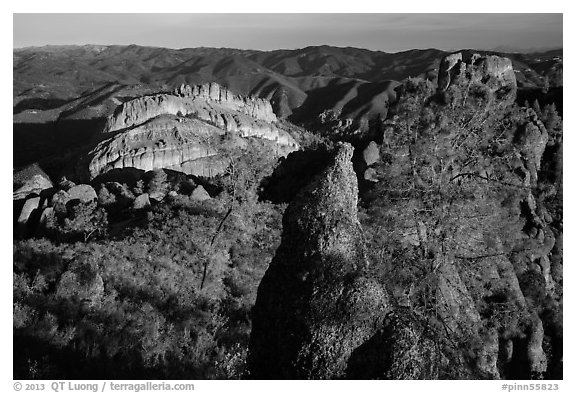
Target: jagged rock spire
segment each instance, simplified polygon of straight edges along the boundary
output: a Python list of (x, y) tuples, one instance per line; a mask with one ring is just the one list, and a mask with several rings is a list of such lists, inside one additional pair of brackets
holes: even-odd
[(252, 378), (277, 379), (288, 378), (323, 379), (347, 377), (346, 370), (353, 351), (372, 337), (389, 309), (387, 296), (380, 284), (365, 273), (367, 264), (363, 234), (357, 218), (357, 182), (351, 160), (353, 149), (349, 144), (340, 144), (335, 150), (331, 163), (298, 195), (285, 212), (282, 243), (260, 285), (253, 313), (253, 328), (251, 336), (249, 365)]

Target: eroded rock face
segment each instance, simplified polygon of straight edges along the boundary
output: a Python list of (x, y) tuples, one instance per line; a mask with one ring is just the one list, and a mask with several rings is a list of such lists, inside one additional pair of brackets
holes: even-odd
[(87, 158), (90, 179), (113, 169), (131, 167), (147, 171), (158, 169), (172, 169), (196, 176), (212, 176), (221, 173), (227, 165), (226, 160), (218, 155), (218, 150), (210, 144), (219, 136), (223, 134), (223, 130), (196, 119), (181, 119), (171, 116), (160, 116), (138, 127), (117, 134), (111, 138), (101, 142), (90, 153)]
[[(540, 302), (535, 292), (541, 291), (544, 296), (549, 296), (549, 308), (554, 303), (556, 282), (550, 273), (549, 256), (554, 246), (554, 236), (542, 218), (530, 188), (531, 182), (525, 181), (526, 187), (499, 194), (487, 194), (468, 205), (462, 206), (459, 215), (478, 218), (473, 224), (464, 220), (455, 237), (454, 256), (441, 264), (437, 272), (439, 285), (437, 298), (441, 300), (438, 313), (449, 328), (463, 337), (478, 337), (480, 341), (477, 349), (475, 371), (483, 378), (542, 378), (548, 370), (541, 316), (535, 312), (535, 302)], [(541, 154), (537, 153), (540, 142), (536, 138), (532, 147), (522, 154), (522, 171), (518, 171), (513, 184), (522, 184), (521, 180), (529, 168), (541, 160)]]
[(127, 102), (119, 106), (113, 115), (109, 116), (104, 132), (111, 132), (141, 124), (150, 119), (162, 114), (169, 114), (186, 116), (192, 114), (220, 123), (230, 128), (234, 128), (235, 118), (227, 112), (238, 112), (249, 116), (254, 119), (270, 123), (278, 121), (269, 102), (262, 99), (250, 97), (243, 97), (235, 94), (215, 83), (211, 83), (197, 86), (182, 85), (172, 93), (151, 95), (138, 98)]
[[(424, 317), (434, 333), (433, 338), (441, 347), (447, 362), (440, 371), (441, 378), (518, 379), (541, 378), (558, 378), (562, 360), (562, 219), (560, 163), (556, 154), (561, 153), (561, 129), (544, 113), (501, 102), (512, 98), (515, 86), (509, 61), (475, 58), (463, 61), (461, 53), (445, 57), (439, 78), (439, 91), (459, 100), (444, 102), (423, 89), (412, 94), (407, 88), (404, 93), (411, 99), (429, 99), (430, 104), (418, 105), (411, 119), (418, 119), (417, 111), (423, 108), (457, 119), (481, 118), (484, 123), (462, 126), (431, 124), (429, 136), (415, 143), (406, 143), (405, 123), (392, 121), (385, 132), (381, 148), (384, 165), (375, 166), (380, 184), (364, 194), (362, 206), (369, 206), (360, 216), (373, 251), (374, 267), (380, 263), (387, 268), (382, 275), (393, 303)], [(399, 341), (409, 343), (415, 329), (409, 327), (404, 335), (400, 330), (371, 341), (372, 346), (386, 345), (394, 360)], [(426, 164), (413, 165), (408, 161), (427, 163), (430, 157), (453, 160), (447, 178), (435, 171), (427, 172)], [(441, 186), (441, 201), (405, 191), (413, 187), (427, 193), (435, 182)], [(391, 366), (384, 375), (409, 375), (412, 379), (423, 375)], [(444, 155), (436, 142), (445, 136), (449, 153)], [(470, 138), (465, 150), (451, 150), (461, 139)], [(385, 355), (372, 356), (383, 364), (391, 361)], [(429, 213), (431, 208), (443, 208), (448, 214)], [(381, 250), (395, 256), (393, 261), (379, 255)], [(480, 100), (473, 94), (487, 92)], [(455, 342), (460, 343), (458, 350), (450, 349)], [(434, 369), (423, 374), (433, 378)], [(413, 273), (407, 266), (424, 273)], [(411, 105), (414, 101), (400, 101)]]
[(192, 87), (183, 85), (174, 92), (144, 96), (121, 104), (108, 119), (101, 136), (102, 141), (85, 157), (76, 176), (82, 179), (91, 179), (110, 170), (129, 167), (143, 170), (170, 169), (196, 176), (211, 177), (220, 174), (229, 164), (220, 148), (243, 148), (242, 138), (259, 138), (275, 145), (275, 151), (281, 157), (299, 148), (298, 143), (285, 131), (275, 124), (277, 120), (268, 101), (260, 99), (240, 97), (214, 83)]
[(352, 352), (376, 333), (390, 307), (386, 293), (379, 283), (364, 272), (367, 266), (363, 236), (357, 217), (357, 182), (351, 161), (353, 149), (350, 145), (340, 143), (326, 168), (306, 187), (299, 193), (285, 211), (282, 242), (259, 287), (256, 304), (253, 310), (253, 327), (251, 335), (249, 361), (250, 377), (269, 379), (322, 379), (346, 377)]
[(471, 87), (476, 87), (480, 86), (487, 89), (490, 95), (496, 99), (509, 102), (513, 102), (516, 96), (517, 85), (513, 67), (510, 59), (493, 55), (483, 56), (479, 54), (474, 54), (468, 59), (463, 59), (463, 53), (459, 52), (447, 56), (443, 58), (440, 64), (438, 76), (438, 88), (440, 92), (444, 92), (454, 89), (458, 91), (464, 92), (464, 95), (471, 93)]

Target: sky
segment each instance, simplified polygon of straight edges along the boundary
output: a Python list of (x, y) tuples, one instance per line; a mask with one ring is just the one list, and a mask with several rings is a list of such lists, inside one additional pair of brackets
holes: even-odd
[(267, 50), (278, 49), (292, 49), (315, 45), (349, 46), (389, 52), (396, 52), (411, 49), (433, 48), (451, 50), (468, 48), (487, 49), (535, 50), (562, 46), (563, 14), (481, 14), (477, 13), (457, 14), (438, 13), (432, 14), (386, 14), (382, 13), (348, 14), (303, 14), (285, 13), (263, 14), (254, 13), (232, 14), (215, 13), (201, 14), (163, 14), (159, 13), (137, 14), (58, 13), (44, 14), (15, 13), (13, 17), (13, 46), (17, 48), (29, 46), (84, 44), (131, 44), (177, 48), (184, 48), (204, 46)]

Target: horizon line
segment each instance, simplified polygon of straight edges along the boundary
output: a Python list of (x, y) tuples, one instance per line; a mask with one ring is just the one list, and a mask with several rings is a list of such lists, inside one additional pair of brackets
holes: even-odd
[(414, 50), (419, 50), (423, 51), (430, 50), (434, 50), (451, 53), (469, 50), (486, 51), (515, 54), (518, 53), (524, 54), (537, 53), (561, 49), (563, 50), (563, 45), (555, 45), (536, 48), (521, 48), (499, 49), (498, 47), (486, 49), (487, 48), (471, 48), (449, 49), (441, 49), (432, 47), (426, 48), (411, 48), (393, 52), (387, 52), (383, 50), (378, 50), (352, 46), (341, 46), (325, 44), (304, 46), (305, 47), (291, 48), (261, 49), (209, 46), (187, 47), (180, 47), (180, 48), (164, 46), (133, 44), (101, 44), (88, 43), (84, 44), (53, 44), (35, 45), (20, 47), (13, 47), (13, 51), (17, 50), (38, 49), (49, 47), (74, 47), (78, 48), (85, 47), (128, 47), (132, 46), (136, 47), (166, 49), (176, 50), (199, 49), (226, 49), (244, 51), (266, 52), (283, 51), (281, 50), (293, 51), (302, 50), (310, 48), (316, 48), (325, 47), (343, 49), (355, 49), (392, 54), (402, 53)]

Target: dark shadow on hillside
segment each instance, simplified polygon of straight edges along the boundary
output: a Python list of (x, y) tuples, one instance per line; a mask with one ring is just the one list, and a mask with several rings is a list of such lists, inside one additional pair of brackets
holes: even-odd
[(46, 99), (42, 98), (27, 98), (29, 99), (24, 99), (14, 106), (13, 110), (13, 114), (17, 114), (22, 112), (26, 110), (48, 110), (57, 108), (68, 102), (68, 100), (62, 99), (50, 98)]
[(92, 354), (88, 357), (86, 352), (73, 350), (66, 347), (60, 347), (27, 335), (16, 330), (14, 335), (13, 370), (13, 378), (18, 379), (67, 379), (71, 380), (88, 379), (163, 379), (182, 378), (182, 370), (172, 372), (166, 369), (145, 367), (141, 358), (134, 354), (108, 356), (104, 354)]
[(547, 105), (554, 103), (559, 115), (563, 117), (563, 87), (552, 87), (547, 90), (537, 88), (530, 88), (518, 89), (516, 102), (522, 107), (527, 101), (531, 106), (537, 99), (541, 108)]
[(96, 119), (92, 120), (63, 120), (55, 122), (45, 123), (13, 123), (13, 166), (16, 168), (31, 164), (35, 162), (39, 162), (41, 167), (50, 175), (52, 175), (53, 170), (46, 168), (46, 161), (57, 160), (62, 159), (82, 147), (88, 145), (91, 141), (94, 135), (100, 131), (102, 127), (103, 119)]
[(359, 82), (355, 81), (351, 81), (342, 83), (342, 80), (335, 79), (326, 86), (309, 91), (306, 99), (302, 105), (294, 110), (292, 115), (287, 119), (296, 124), (310, 120), (320, 114), (325, 110), (334, 108), (336, 104), (346, 96), (352, 87), (353, 88)]
[[(393, 81), (381, 81), (383, 82), (372, 83), (368, 83), (360, 85), (357, 87), (358, 92), (357, 96), (345, 104), (342, 110), (343, 115), (351, 114), (360, 108), (364, 107), (356, 116), (362, 116), (372, 109), (370, 104), (375, 105), (385, 105), (387, 108), (390, 103), (390, 100), (393, 101), (397, 98), (393, 86)], [(375, 98), (379, 95), (388, 91), (388, 101), (384, 102), (378, 102), (383, 97)], [(386, 118), (386, 111), (381, 115)]]
[(274, 203), (287, 203), (291, 201), (302, 188), (309, 184), (313, 177), (316, 175), (328, 165), (330, 158), (329, 152), (325, 148), (321, 148), (317, 150), (301, 151), (291, 152), (275, 169), (272, 175), (262, 181), (259, 199), (270, 201)]

